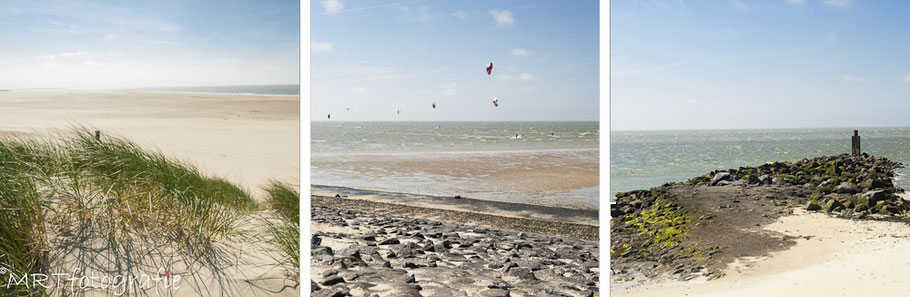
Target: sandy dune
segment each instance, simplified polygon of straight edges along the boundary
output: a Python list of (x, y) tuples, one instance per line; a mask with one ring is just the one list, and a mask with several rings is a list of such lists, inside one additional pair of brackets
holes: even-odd
[[(104, 135), (120, 135), (176, 159), (193, 164), (208, 174), (223, 177), (251, 191), (254, 197), (261, 200), (265, 193), (260, 189), (270, 178), (299, 186), (299, 96), (226, 95), (181, 93), (57, 91), (53, 92), (0, 92), (0, 136), (29, 137), (64, 131), (76, 125), (100, 129)], [(160, 269), (171, 269), (173, 278), (180, 276), (184, 280), (183, 287), (160, 290), (132, 287), (127, 292), (127, 296), (265, 296), (299, 296), (299, 285), (284, 267), (277, 262), (275, 249), (268, 240), (265, 221), (274, 219), (270, 211), (264, 210), (243, 218), (240, 235), (218, 241), (206, 252), (195, 254), (180, 250), (180, 243), (167, 241), (149, 242), (150, 235), (134, 230), (138, 235), (112, 240), (102, 232), (89, 227), (76, 228), (72, 225), (48, 226), (50, 271), (76, 274), (77, 269), (111, 277), (153, 275)], [(127, 286), (106, 289), (52, 288), (53, 294), (84, 294), (88, 296), (111, 296)]]
[(882, 296), (907, 291), (901, 276), (910, 273), (910, 262), (903, 256), (910, 247), (910, 224), (898, 222), (847, 220), (834, 218), (820, 213), (807, 213), (803, 210), (797, 210), (793, 216), (783, 217), (776, 223), (769, 225), (767, 229), (789, 235), (802, 237), (793, 248), (759, 259), (743, 259), (729, 266), (726, 277), (714, 281), (696, 280), (685, 282), (671, 281), (628, 288), (612, 287), (611, 296), (844, 296)]
[(0, 92), (0, 131), (28, 133), (33, 132), (45, 132), (77, 125), (99, 128), (104, 133), (119, 134), (151, 148), (156, 148), (170, 156), (190, 162), (206, 172), (224, 177), (250, 190), (258, 199), (263, 192), (258, 188), (271, 178), (299, 185), (299, 96), (241, 95), (186, 93), (56, 91), (52, 92)]

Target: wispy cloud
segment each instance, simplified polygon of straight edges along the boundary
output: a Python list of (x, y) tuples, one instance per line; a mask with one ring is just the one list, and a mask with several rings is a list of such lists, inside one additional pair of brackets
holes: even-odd
[(311, 41), (311, 50), (314, 52), (328, 52), (332, 51), (334, 47), (332, 43), (328, 42), (317, 42), (313, 41), (312, 43)]
[(910, 74), (909, 74), (905, 76), (904, 76), (902, 80), (906, 83), (910, 83)]
[(65, 30), (71, 33), (82, 34), (99, 31), (98, 30), (91, 28), (84, 27), (72, 24), (55, 21), (48, 21), (49, 24), (56, 26)]
[(497, 25), (502, 26), (510, 26), (514, 24), (515, 20), (511, 12), (507, 10), (499, 10), (495, 9), (490, 11), (496, 21)]
[(853, 81), (851, 82), (865, 81), (866, 79), (862, 77), (855, 76), (850, 74), (841, 74), (840, 78), (845, 81)]
[(832, 7), (845, 8), (849, 7), (851, 4), (851, 0), (825, 0), (821, 2), (825, 5)]
[(511, 50), (511, 54), (517, 56), (528, 56), (530, 53), (524, 49), (520, 48), (515, 48)]
[(443, 84), (441, 87), (441, 94), (445, 96), (453, 96), (457, 94), (456, 83), (457, 82), (448, 82), (450, 83)]
[(414, 16), (416, 20), (421, 21), (428, 21), (433, 19), (434, 11), (428, 7), (422, 5), (418, 7), (416, 15)]
[(337, 0), (323, 0), (322, 4), (324, 9), (326, 13), (331, 14), (337, 13), (341, 11), (343, 9), (344, 5), (341, 1)]
[(804, 4), (804, 0), (785, 0), (786, 3), (792, 5), (800, 5)]
[(733, 0), (732, 3), (733, 6), (736, 10), (743, 11), (749, 10), (751, 7), (743, 2), (739, 0)]
[(611, 71), (610, 76), (613, 77), (627, 77), (636, 76), (648, 73), (655, 72), (663, 71), (682, 66), (689, 64), (692, 60), (682, 60), (664, 65), (649, 67), (643, 67), (631, 69), (619, 69)]
[(343, 13), (357, 11), (368, 10), (380, 8), (395, 8), (401, 11), (406, 12), (410, 12), (411, 8), (405, 4), (408, 4), (426, 1), (424, 0), (419, 0), (396, 3), (386, 4), (371, 6), (361, 7), (346, 9), (342, 9), (344, 5), (337, 0), (324, 0), (324, 4), (329, 1), (338, 2), (339, 8), (332, 12), (326, 11), (327, 14)]
[(368, 89), (362, 86), (356, 86), (358, 87), (354, 87), (351, 91), (354, 93), (366, 93)]
[(463, 11), (460, 10), (453, 13), (451, 14), (454, 16), (460, 19), (460, 20), (464, 20), (467, 19), (468, 15), (469, 14)]
[(498, 79), (507, 80), (533, 80), (537, 78), (537, 77), (529, 73), (522, 73), (516, 76), (514, 75), (510, 75), (506, 74), (497, 76)]
[(76, 52), (63, 52), (57, 55), (60, 57), (67, 57), (84, 56), (88, 54), (88, 52), (83, 51), (80, 51)]

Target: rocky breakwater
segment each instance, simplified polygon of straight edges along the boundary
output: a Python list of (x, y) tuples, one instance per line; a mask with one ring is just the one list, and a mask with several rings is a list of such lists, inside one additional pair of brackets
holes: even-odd
[(907, 215), (910, 205), (898, 196), (903, 190), (894, 186), (891, 180), (894, 170), (902, 164), (864, 154), (858, 156), (843, 154), (801, 160), (794, 162), (774, 162), (755, 167), (747, 167), (711, 172), (680, 183), (670, 183), (650, 189), (618, 193), (616, 203), (611, 206), (611, 264), (613, 268), (612, 281), (628, 281), (654, 278), (662, 275), (688, 279), (700, 276), (711, 278), (721, 277), (727, 264), (740, 257), (760, 256), (789, 247), (798, 239), (762, 230), (762, 226), (774, 222), (776, 218), (790, 214), (794, 208), (801, 207), (811, 211), (823, 211), (843, 218), (870, 219)]
[(312, 217), (311, 256), (312, 296), (598, 296), (599, 261), (596, 242), (566, 237), (526, 233), (486, 226), (453, 224), (424, 219), (350, 210), (333, 206), (333, 197), (313, 198)]

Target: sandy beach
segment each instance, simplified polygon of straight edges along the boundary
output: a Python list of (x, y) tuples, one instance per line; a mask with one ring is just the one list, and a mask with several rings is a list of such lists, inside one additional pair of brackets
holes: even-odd
[[(97, 174), (111, 179), (93, 179), (94, 183), (112, 182), (108, 188), (100, 189), (93, 184), (78, 186), (78, 182), (54, 174), (41, 181), (52, 186), (41, 186), (35, 196), (25, 196), (48, 203), (40, 208), (45, 215), (36, 221), (42, 244), (43, 265), (35, 265), (51, 273), (67, 273), (75, 276), (165, 277), (172, 282), (179, 276), (183, 281), (180, 287), (167, 288), (157, 284), (150, 288), (135, 286), (73, 288), (73, 282), (47, 289), (50, 294), (83, 294), (87, 296), (107, 296), (125, 288), (127, 295), (208, 296), (299, 296), (299, 274), (273, 240), (271, 228), (287, 223), (276, 216), (276, 208), (265, 201), (275, 194), (262, 189), (275, 180), (294, 190), (299, 187), (299, 101), (297, 96), (248, 95), (141, 92), (19, 91), (0, 93), (0, 133), (10, 145), (22, 140), (53, 141), (69, 140), (66, 153), (57, 157), (61, 165), (74, 159), (70, 155), (80, 153), (100, 153), (99, 158), (87, 157), (85, 167), (78, 167), (72, 174)], [(73, 127), (84, 126), (87, 132), (100, 129), (102, 141), (77, 142)], [(121, 171), (142, 168), (121, 180), (115, 179)], [(141, 150), (131, 150), (123, 141), (131, 141), (141, 146)], [(180, 168), (185, 162), (199, 169), (199, 175), (194, 171)], [(171, 161), (164, 162), (147, 152), (158, 152)], [(178, 185), (176, 189), (160, 191), (170, 185)], [(69, 169), (55, 167), (50, 170), (64, 172)], [(103, 155), (116, 150), (120, 155)]]
[(613, 296), (882, 296), (904, 291), (905, 284), (898, 276), (910, 273), (910, 263), (902, 259), (910, 245), (910, 225), (906, 222), (897, 222), (841, 219), (818, 213), (809, 213), (798, 208), (792, 216), (784, 217), (764, 229), (800, 238), (794, 246), (784, 251), (774, 253), (766, 257), (744, 259), (730, 265), (724, 278), (711, 281), (699, 279), (684, 282), (665, 280), (630, 287), (622, 284), (614, 284), (610, 291)]
[(219, 175), (250, 190), (256, 198), (262, 195), (261, 187), (270, 178), (299, 185), (299, 101), (297, 96), (212, 94), (192, 93), (66, 91), (23, 91), (19, 92), (0, 92), (0, 132), (41, 133), (67, 129), (75, 124), (100, 130), (102, 134), (113, 133), (130, 139), (150, 148), (157, 149), (169, 156), (190, 162), (207, 173)]
[(770, 162), (760, 166), (716, 171), (678, 183), (669, 183), (654, 189), (617, 193), (617, 203), (611, 209), (611, 295), (618, 296), (877, 296), (899, 292), (904, 285), (896, 276), (910, 272), (910, 264), (900, 259), (910, 245), (910, 220), (907, 216), (907, 193), (893, 185), (894, 170), (901, 168), (902, 164), (866, 154), (856, 155), (842, 154), (788, 162)]

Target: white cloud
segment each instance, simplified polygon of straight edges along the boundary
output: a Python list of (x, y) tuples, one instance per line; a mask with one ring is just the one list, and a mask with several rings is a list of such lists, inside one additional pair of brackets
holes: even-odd
[(739, 10), (740, 11), (744, 11), (750, 9), (750, 6), (746, 4), (739, 0), (733, 0), (732, 3), (735, 9)]
[(469, 15), (465, 12), (460, 10), (453, 13), (451, 14), (454, 16), (462, 20), (465, 20), (468, 16)]
[(785, 0), (787, 4), (794, 5), (801, 5), (805, 2), (802, 0)]
[(352, 89), (352, 92), (357, 93), (363, 93), (367, 92), (367, 90), (366, 88), (361, 86), (357, 86)]
[(864, 78), (848, 74), (841, 74), (840, 78), (845, 81), (861, 81), (865, 80)]
[(910, 83), (910, 74), (907, 75), (903, 77), (903, 81), (907, 83)]
[(504, 80), (533, 80), (537, 77), (529, 73), (522, 73), (516, 76), (507, 74), (498, 76), (497, 78)]
[(76, 52), (63, 52), (57, 55), (60, 57), (66, 57), (83, 56), (88, 54), (87, 52), (83, 51), (80, 51)]
[(448, 96), (452, 96), (456, 95), (457, 91), (456, 86), (456, 82), (448, 82), (450, 83), (443, 84), (441, 87), (442, 91), (442, 95)]
[(687, 104), (695, 104), (699, 103), (699, 101), (695, 99), (688, 99), (684, 101)]
[(850, 6), (850, 0), (824, 0), (826, 1), (822, 1), (822, 3), (828, 6), (835, 7), (846, 7)]
[(329, 42), (315, 42), (315, 41), (311, 43), (311, 50), (314, 52), (329, 52), (333, 50), (333, 44)]
[(337, 13), (343, 9), (344, 5), (338, 0), (323, 0), (322, 4), (324, 9), (326, 13), (332, 14)]
[(434, 12), (429, 7), (425, 6), (420, 6), (418, 9), (418, 13), (416, 17), (417, 20), (422, 21), (428, 21), (432, 19), (433, 17)]
[(515, 22), (511, 12), (506, 10), (495, 10), (495, 9), (490, 11), (494, 18), (496, 22), (499, 26), (509, 26), (514, 24)]
[(517, 56), (528, 56), (530, 53), (524, 49), (520, 48), (515, 48), (511, 50), (511, 54)]
[(80, 34), (99, 31), (98, 30), (90, 28), (83, 27), (71, 24), (61, 22), (57, 21), (48, 21), (49, 24), (57, 26), (71, 33)]
[(823, 4), (827, 6), (843, 8), (849, 7), (851, 3), (851, 0), (827, 0), (823, 1)]

